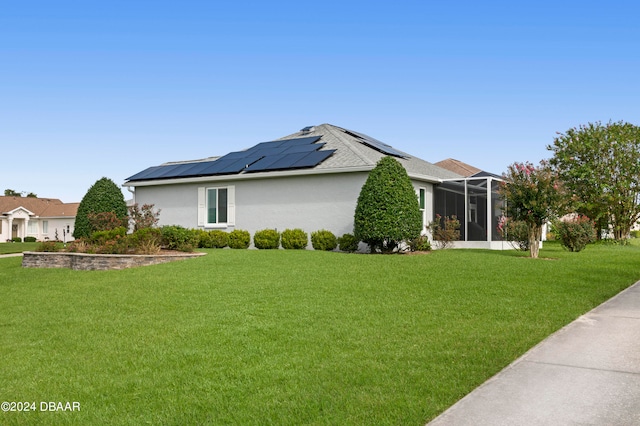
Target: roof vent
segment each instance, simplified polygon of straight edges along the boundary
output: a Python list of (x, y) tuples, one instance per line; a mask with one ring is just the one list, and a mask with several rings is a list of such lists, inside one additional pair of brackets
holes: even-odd
[(300, 130), (301, 133), (303, 134), (307, 134), (313, 131), (316, 128), (313, 126), (307, 126)]

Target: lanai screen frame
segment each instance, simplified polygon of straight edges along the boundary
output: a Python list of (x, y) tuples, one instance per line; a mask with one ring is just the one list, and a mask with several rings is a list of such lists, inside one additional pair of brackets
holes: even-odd
[(497, 176), (492, 174), (482, 172), (466, 178), (443, 179), (439, 185), (435, 185), (433, 194), (434, 200), (433, 221), (438, 214), (442, 217), (456, 215), (460, 223), (460, 241), (503, 241), (498, 231), (498, 223), (506, 208), (506, 201), (498, 194), (498, 187), (504, 180)]

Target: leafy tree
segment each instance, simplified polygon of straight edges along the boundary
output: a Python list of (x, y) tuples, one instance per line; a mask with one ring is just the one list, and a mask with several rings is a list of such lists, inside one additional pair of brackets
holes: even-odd
[(379, 250), (383, 252), (393, 252), (400, 242), (412, 240), (418, 237), (422, 228), (422, 217), (419, 207), (417, 196), (405, 169), (396, 159), (387, 156), (382, 158), (370, 173), (360, 192), (357, 203), (354, 220), (354, 233), (356, 238), (368, 244), (373, 252)]
[(118, 186), (110, 179), (103, 177), (97, 181), (89, 189), (81, 201), (76, 216), (73, 236), (76, 238), (89, 237), (94, 230), (89, 219), (89, 214), (93, 214), (109, 212), (113, 212), (118, 218), (123, 220), (127, 218), (127, 207), (122, 193)]
[(530, 256), (534, 259), (538, 257), (540, 243), (543, 225), (556, 215), (561, 206), (562, 195), (556, 177), (546, 162), (541, 162), (539, 166), (535, 168), (530, 162), (522, 163), (515, 163), (509, 166), (508, 171), (503, 177), (505, 181), (499, 187), (500, 194), (506, 199), (508, 217), (516, 221), (522, 221), (527, 224)]
[(610, 122), (605, 125), (597, 122), (570, 129), (565, 133), (559, 133), (552, 145), (547, 146), (548, 150), (553, 151), (554, 155), (550, 163), (572, 196), (572, 205), (575, 212), (589, 217), (595, 221), (599, 229), (612, 229), (615, 240), (623, 240), (629, 235), (630, 229), (640, 217), (639, 192), (640, 166), (640, 128), (625, 122)]
[(29, 192), (26, 196), (26, 197), (31, 198), (39, 198), (36, 196), (38, 195), (32, 192)]
[(4, 194), (5, 196), (22, 197), (22, 193), (14, 190), (12, 189), (5, 189)]

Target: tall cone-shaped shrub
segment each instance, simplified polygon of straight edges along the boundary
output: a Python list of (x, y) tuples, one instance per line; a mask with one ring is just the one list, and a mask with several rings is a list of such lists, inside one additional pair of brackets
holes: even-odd
[(369, 245), (372, 253), (378, 251), (389, 253), (394, 251), (402, 241), (408, 241), (418, 237), (422, 229), (422, 218), (417, 197), (415, 191), (404, 167), (395, 159), (387, 156), (382, 158), (370, 173), (360, 192), (357, 203), (354, 220), (354, 233), (357, 239)]
[(100, 213), (113, 212), (119, 219), (123, 219), (127, 217), (127, 206), (120, 188), (110, 179), (103, 177), (97, 181), (89, 189), (81, 201), (76, 216), (73, 234), (74, 238), (90, 237), (93, 230), (88, 215), (92, 213)]

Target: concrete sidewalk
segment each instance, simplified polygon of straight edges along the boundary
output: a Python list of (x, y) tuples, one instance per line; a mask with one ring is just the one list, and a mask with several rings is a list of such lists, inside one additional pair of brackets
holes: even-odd
[(495, 376), (473, 391), (431, 422), (428, 426), (475, 425), (555, 425), (640, 425), (640, 281), (549, 337)]
[(23, 253), (11, 253), (9, 254), (2, 254), (1, 253), (0, 258), (14, 257), (23, 256)]

